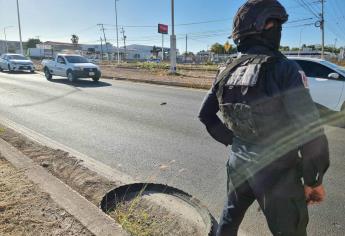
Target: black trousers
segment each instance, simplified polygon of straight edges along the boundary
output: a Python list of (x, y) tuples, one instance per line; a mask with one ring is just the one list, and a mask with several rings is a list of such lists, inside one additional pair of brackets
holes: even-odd
[[(257, 200), (266, 218), (271, 233), (275, 236), (307, 236), (306, 230), (308, 222), (308, 211), (303, 187), (298, 170), (298, 168), (293, 168), (271, 172), (263, 169), (260, 173), (254, 175), (250, 178), (238, 172), (237, 168), (228, 163), (228, 196), (219, 225), (217, 236), (236, 236), (242, 221), (248, 208)], [(238, 183), (239, 178), (243, 180), (239, 184), (234, 182), (235, 179)]]

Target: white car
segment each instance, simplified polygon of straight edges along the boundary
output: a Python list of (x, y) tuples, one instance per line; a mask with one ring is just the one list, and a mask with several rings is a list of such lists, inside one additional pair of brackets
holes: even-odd
[(24, 71), (29, 71), (32, 73), (36, 72), (35, 71), (35, 67), (32, 61), (24, 56), (20, 54), (3, 54), (0, 58), (0, 71), (7, 70), (11, 73), (11, 72)]
[(87, 59), (79, 55), (61, 54), (57, 54), (54, 60), (43, 60), (42, 63), (45, 75), (47, 80), (51, 80), (53, 76), (58, 76), (67, 77), (70, 82), (74, 82), (79, 78), (92, 78), (94, 82), (98, 82), (101, 76), (101, 72), (100, 68), (96, 65), (92, 63)]
[(312, 97), (315, 103), (320, 105), (332, 111), (345, 111), (345, 68), (339, 66), (325, 60), (317, 59), (313, 58), (297, 57), (289, 57), (289, 59), (294, 61), (298, 63), (305, 73), (308, 78), (310, 91)]

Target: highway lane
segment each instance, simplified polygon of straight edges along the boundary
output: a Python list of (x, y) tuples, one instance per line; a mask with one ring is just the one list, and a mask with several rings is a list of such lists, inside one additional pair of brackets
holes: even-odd
[[(72, 85), (65, 80), (57, 77), (51, 82), (46, 81), (42, 75), (0, 73), (0, 115), (94, 158), (114, 168), (119, 169), (142, 181), (154, 180), (161, 183), (166, 183), (187, 191), (203, 201), (218, 218), (225, 196), (225, 164), (227, 157), (227, 149), (210, 138), (196, 116), (206, 91), (105, 80), (98, 84), (85, 80)], [(329, 196), (328, 200), (322, 207), (312, 207), (311, 214), (310, 235), (345, 235), (345, 198), (344, 183), (345, 131), (337, 128), (326, 128), (330, 142), (333, 165), (326, 179), (328, 184)], [(244, 221), (243, 228), (249, 235), (269, 235), (262, 213), (257, 210), (257, 205), (253, 205)], [(167, 166), (165, 170), (161, 171), (160, 166)]]

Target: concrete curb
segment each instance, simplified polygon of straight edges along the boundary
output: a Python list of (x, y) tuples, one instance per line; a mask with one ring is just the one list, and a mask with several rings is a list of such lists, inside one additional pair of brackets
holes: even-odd
[(208, 90), (212, 87), (208, 85), (194, 84), (186, 83), (182, 82), (168, 81), (147, 80), (135, 79), (120, 77), (116, 77), (104, 76), (101, 78), (105, 79), (109, 79), (116, 80), (133, 82), (138, 83), (147, 83), (151, 84), (168, 86), (181, 87), (187, 88), (200, 89)]
[(44, 146), (51, 147), (49, 148), (63, 150), (69, 153), (69, 154), (82, 161), (81, 164), (82, 165), (90, 170), (107, 179), (119, 183), (119, 185), (124, 184), (128, 184), (136, 182), (132, 177), (120, 171), (110, 167), (101, 162), (98, 161), (73, 149), (51, 139), (45, 136), (23, 126), (9, 120), (1, 116), (0, 117), (0, 123), (7, 127), (28, 138), (29, 139), (34, 141)]
[(128, 234), (124, 231), (120, 225), (116, 224), (114, 220), (104, 213), (98, 208), (61, 181), (52, 175), (42, 167), (36, 164), (29, 158), (24, 155), (12, 146), (0, 138), (0, 151), (4, 158), (8, 161), (15, 167), (23, 172), (28, 178), (30, 180), (39, 186), (42, 190), (50, 195), (50, 196), (58, 205), (64, 209), (76, 219), (92, 233), (98, 236), (127, 236)]

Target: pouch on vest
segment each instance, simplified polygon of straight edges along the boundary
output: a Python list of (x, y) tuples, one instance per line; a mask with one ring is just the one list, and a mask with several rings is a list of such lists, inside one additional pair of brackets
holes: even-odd
[(236, 102), (224, 100), (224, 93), (226, 89), (235, 90), (233, 91), (240, 89), (241, 93), (239, 97), (246, 98), (249, 89), (256, 89), (262, 72), (266, 64), (271, 62), (273, 58), (265, 55), (246, 55), (231, 63), (225, 71), (228, 73), (222, 73), (218, 76), (216, 89), (217, 97), (219, 102), (220, 110), (223, 116), (225, 125), (234, 132), (237, 137), (245, 137), (246, 140), (255, 142), (260, 136), (265, 135), (260, 131), (262, 130), (257, 121), (260, 117), (258, 118), (253, 107), (243, 99), (244, 101), (240, 100)]

